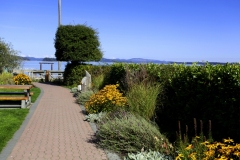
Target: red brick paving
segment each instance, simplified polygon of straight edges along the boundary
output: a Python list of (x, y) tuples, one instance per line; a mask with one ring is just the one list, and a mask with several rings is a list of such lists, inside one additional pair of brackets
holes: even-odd
[(38, 104), (36, 109), (20, 138), (8, 158), (8, 160), (107, 160), (107, 156), (103, 150), (96, 147), (93, 143), (89, 142), (94, 133), (88, 122), (84, 121), (84, 117), (78, 104), (75, 103), (75, 99), (70, 92), (70, 90), (63, 87), (47, 84), (39, 83), (35, 83), (35, 85), (41, 88), (44, 93)]

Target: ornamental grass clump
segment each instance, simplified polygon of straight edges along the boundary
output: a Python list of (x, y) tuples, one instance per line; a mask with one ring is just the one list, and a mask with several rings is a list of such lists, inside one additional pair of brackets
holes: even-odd
[(123, 154), (132, 153), (137, 153), (140, 151), (148, 150), (157, 151), (164, 154), (169, 155), (172, 153), (173, 148), (166, 137), (160, 133), (159, 129), (156, 125), (142, 117), (134, 114), (130, 112), (126, 112), (125, 110), (115, 110), (117, 111), (107, 113), (107, 115), (101, 119), (100, 123), (97, 123), (98, 130), (95, 136), (98, 138), (100, 146), (106, 149)]
[(101, 74), (92, 78), (92, 88), (94, 91), (94, 92), (98, 91), (103, 88), (104, 78), (104, 74)]
[(90, 97), (89, 101), (85, 103), (85, 106), (87, 113), (92, 114), (92, 113), (107, 112), (111, 111), (117, 108), (122, 107), (126, 105), (126, 97), (123, 96), (117, 88), (119, 85), (117, 84), (115, 85), (106, 85), (105, 87), (95, 94), (94, 94)]
[(125, 83), (127, 87), (126, 97), (127, 97), (128, 110), (131, 112), (136, 113), (145, 118), (149, 120), (152, 120), (156, 117), (154, 117), (157, 104), (157, 100), (163, 92), (163, 87), (158, 83), (156, 81), (153, 77), (151, 77), (144, 66), (140, 66), (139, 70), (134, 70), (126, 69)]
[(2, 72), (4, 73), (0, 74), (0, 84), (3, 85), (10, 84), (14, 84), (13, 77), (13, 75), (12, 74), (7, 72)]
[(13, 80), (15, 84), (20, 85), (28, 85), (32, 83), (32, 81), (30, 77), (22, 73), (18, 74), (17, 76), (13, 77)]

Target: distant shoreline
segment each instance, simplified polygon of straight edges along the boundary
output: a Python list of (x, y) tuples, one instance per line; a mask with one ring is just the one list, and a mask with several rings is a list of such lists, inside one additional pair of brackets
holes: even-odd
[[(112, 63), (116, 62), (125, 63), (148, 63), (165, 64), (185, 64), (190, 65), (194, 63), (196, 63), (202, 65), (206, 64), (207, 63), (214, 65), (220, 64), (221, 65), (228, 64), (226, 63), (233, 64), (237, 64), (237, 62), (182, 62), (166, 61), (157, 60), (149, 59), (138, 58), (126, 59), (112, 59), (102, 58), (102, 60), (98, 62), (103, 63)], [(43, 58), (27, 57), (20, 57), (25, 61), (44, 61), (59, 62), (55, 59), (57, 58), (47, 58), (49, 57)]]

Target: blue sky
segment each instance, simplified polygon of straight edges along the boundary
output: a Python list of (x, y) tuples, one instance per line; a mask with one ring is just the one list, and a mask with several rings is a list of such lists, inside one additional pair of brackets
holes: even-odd
[[(87, 24), (98, 31), (102, 49), (105, 58), (121, 58), (125, 59), (134, 58), (142, 58), (172, 61), (195, 61), (240, 62), (240, 0), (62, 0), (62, 25), (75, 24)], [(58, 24), (58, 0), (6, 0), (0, 2), (0, 37), (11, 43), (15, 50), (21, 51), (20, 55), (38, 57), (55, 57), (54, 39)]]

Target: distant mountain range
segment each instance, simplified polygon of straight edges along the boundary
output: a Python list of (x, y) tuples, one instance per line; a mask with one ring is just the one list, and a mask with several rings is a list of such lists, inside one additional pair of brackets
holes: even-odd
[[(180, 64), (184, 63), (187, 64), (191, 64), (194, 62), (179, 62), (169, 61), (165, 61), (149, 59), (138, 58), (124, 59), (115, 59), (101, 58), (103, 59), (99, 62), (116, 62), (133, 63), (150, 63), (167, 64), (171, 64), (175, 63)], [(57, 61), (56, 58), (43, 58), (27, 57), (20, 57), (24, 60), (33, 61)], [(208, 62), (211, 64), (226, 64), (223, 62)], [(198, 64), (203, 64), (206, 62), (198, 62)]]

